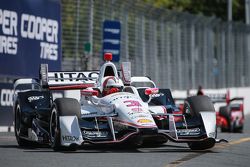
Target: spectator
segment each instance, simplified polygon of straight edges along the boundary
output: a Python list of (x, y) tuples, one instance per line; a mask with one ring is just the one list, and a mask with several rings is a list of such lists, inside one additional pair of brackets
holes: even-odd
[(197, 95), (204, 95), (204, 93), (202, 87), (203, 86), (199, 86), (198, 88)]

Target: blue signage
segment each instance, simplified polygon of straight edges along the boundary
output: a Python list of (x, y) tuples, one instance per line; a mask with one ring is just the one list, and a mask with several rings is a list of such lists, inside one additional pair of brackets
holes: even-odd
[(7, 83), (0, 83), (0, 126), (5, 126), (12, 125), (13, 123), (13, 107), (12, 109), (13, 103), (13, 84)]
[(40, 64), (44, 63), (49, 64), (49, 71), (57, 71), (61, 69), (61, 37), (60, 0), (20, 0), (16, 1), (2, 0), (0, 2), (0, 76), (25, 77), (38, 77)]
[(120, 47), (121, 29), (121, 23), (118, 21), (105, 20), (103, 24), (103, 53), (105, 53), (109, 52), (113, 54), (113, 60), (111, 61), (118, 62), (119, 62), (120, 58)]

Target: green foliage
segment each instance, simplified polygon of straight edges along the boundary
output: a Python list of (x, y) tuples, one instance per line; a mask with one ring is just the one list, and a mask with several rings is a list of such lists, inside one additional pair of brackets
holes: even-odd
[[(224, 20), (227, 20), (227, 4), (228, 0), (143, 0), (147, 3), (151, 4), (156, 7), (166, 8), (168, 9), (180, 11), (186, 11), (195, 14), (202, 14), (206, 16), (212, 16), (214, 15)], [(233, 12), (233, 20), (236, 21), (244, 21), (245, 16), (244, 15), (245, 11), (244, 10), (245, 0), (232, 0)]]

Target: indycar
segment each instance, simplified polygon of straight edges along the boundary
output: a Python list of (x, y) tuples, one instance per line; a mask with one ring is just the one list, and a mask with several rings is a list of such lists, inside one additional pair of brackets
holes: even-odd
[(244, 98), (242, 97), (237, 97), (230, 99), (230, 95), (228, 90), (227, 93), (219, 96), (211, 96), (211, 99), (214, 104), (216, 104), (221, 105), (216, 113), (216, 120), (217, 128), (218, 126), (221, 130), (221, 132), (237, 132), (241, 133), (243, 132), (244, 122)]
[[(195, 150), (211, 149), (217, 143), (224, 141), (223, 139), (217, 139), (216, 124), (216, 116), (214, 107), (210, 99), (206, 96), (198, 96), (188, 97), (184, 103), (184, 112), (180, 113), (173, 100), (170, 89), (158, 89), (153, 81), (147, 77), (131, 77), (131, 66), (129, 62), (122, 63), (121, 71), (118, 71), (115, 65), (111, 62), (113, 54), (107, 53), (103, 56), (106, 62), (102, 66), (99, 71), (75, 72), (49, 72), (46, 64), (41, 65), (39, 79), (19, 79), (14, 82), (14, 126), (17, 143), (22, 147), (29, 147), (35, 144), (46, 144), (51, 146), (56, 151), (65, 150), (75, 150), (79, 147), (85, 144), (113, 144), (126, 143), (137, 146), (142, 146), (146, 143), (157, 144), (161, 144), (170, 141), (178, 143), (187, 143), (190, 149)], [(76, 90), (80, 95), (74, 98), (59, 98), (53, 99), (52, 92), (56, 90)], [(110, 78), (120, 86), (117, 92), (111, 94), (103, 95), (109, 82), (106, 78)], [(135, 84), (138, 82), (143, 84), (139, 86)]]

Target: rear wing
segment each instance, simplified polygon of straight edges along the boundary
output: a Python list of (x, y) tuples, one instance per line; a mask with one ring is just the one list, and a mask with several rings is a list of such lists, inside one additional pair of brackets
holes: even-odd
[(206, 94), (209, 98), (210, 96), (211, 101), (214, 103), (226, 103), (228, 104), (234, 101), (244, 101), (244, 99), (245, 98), (241, 97), (230, 98), (230, 94), (229, 89), (226, 93), (218, 94)]
[(49, 72), (48, 69), (48, 64), (41, 64), (40, 71), (40, 83), (43, 88), (56, 89), (70, 89), (72, 85), (73, 86), (77, 85), (81, 85), (81, 87), (74, 87), (77, 89), (91, 87), (93, 87), (99, 75), (99, 71), (61, 71)]
[[(56, 90), (75, 89), (83, 89), (89, 87), (94, 87), (100, 74), (99, 71), (59, 71), (49, 72), (48, 69), (48, 64), (41, 64), (40, 69), (40, 73), (39, 77), (40, 81), (40, 85), (44, 88), (48, 88), (52, 90)], [(129, 62), (123, 62), (121, 67), (122, 69), (118, 71), (118, 76), (122, 79), (125, 84), (129, 84), (130, 83), (131, 73), (131, 66)]]

